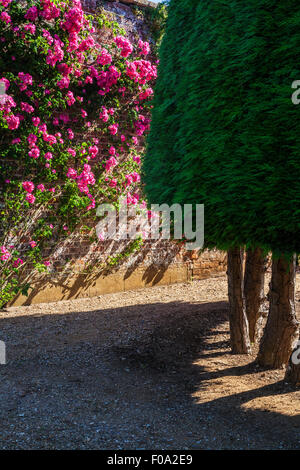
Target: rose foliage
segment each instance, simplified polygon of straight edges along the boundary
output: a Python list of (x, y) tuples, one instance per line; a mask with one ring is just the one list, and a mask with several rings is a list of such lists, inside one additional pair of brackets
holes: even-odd
[[(91, 243), (101, 243), (95, 233), (96, 207), (103, 202), (116, 204), (122, 194), (129, 204), (138, 207), (145, 207), (145, 202), (140, 199), (139, 184), (140, 179), (141, 147), (143, 135), (149, 128), (149, 112), (157, 70), (155, 63), (150, 58), (150, 45), (140, 39), (133, 44), (116, 23), (109, 21), (101, 14), (90, 16), (84, 15), (80, 0), (26, 0), (20, 1), (0, 0), (0, 191), (1, 195), (0, 270), (0, 308), (20, 292), (25, 293), (30, 286), (22, 281), (25, 271), (32, 270), (45, 271), (54, 267), (49, 247), (83, 229), (91, 235)], [(113, 40), (107, 41), (108, 29)]]

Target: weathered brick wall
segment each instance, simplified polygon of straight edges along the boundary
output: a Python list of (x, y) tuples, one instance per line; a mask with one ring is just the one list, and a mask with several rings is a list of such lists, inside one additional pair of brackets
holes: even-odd
[[(56, 245), (49, 246), (49, 252), (53, 261), (53, 266), (48, 274), (36, 275), (34, 281), (30, 280), (34, 287), (28, 298), (20, 296), (14, 301), (15, 305), (52, 301), (77, 297), (85, 297), (137, 288), (159, 284), (166, 284), (204, 278), (224, 273), (226, 266), (225, 254), (217, 251), (205, 251), (200, 257), (194, 252), (186, 252), (183, 247), (177, 244), (165, 241), (146, 241), (141, 251), (135, 253), (115, 267), (108, 267), (107, 262), (110, 256), (114, 256), (124, 250), (125, 244), (115, 241), (108, 241), (90, 244), (88, 232), (74, 235)], [(138, 36), (151, 41), (151, 33), (142, 18), (135, 10), (135, 6), (142, 8), (156, 7), (154, 3), (144, 0), (105, 1), (101, 0), (81, 0), (86, 13), (92, 14), (101, 7), (121, 25), (132, 39)], [(108, 36), (101, 40), (107, 42), (112, 39)]]
[(142, 38), (146, 36), (149, 37), (150, 33), (142, 18), (139, 18), (134, 9), (134, 7), (147, 8), (152, 7), (154, 8), (158, 5), (148, 0), (117, 0), (113, 1), (107, 0), (82, 0), (83, 7), (86, 13), (93, 14), (97, 9), (102, 8), (107, 12), (112, 13), (120, 26), (126, 30), (129, 36), (133, 36), (138, 35)]

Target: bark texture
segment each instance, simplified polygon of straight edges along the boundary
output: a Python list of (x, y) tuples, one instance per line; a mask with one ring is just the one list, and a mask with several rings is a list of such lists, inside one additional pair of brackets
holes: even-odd
[(292, 352), (292, 346), (297, 336), (298, 328), (298, 323), (296, 319), (294, 295), (295, 291), (295, 265), (296, 257), (294, 256), (291, 262), (282, 255), (279, 259), (272, 259), (272, 275), (269, 296), (270, 303), (268, 319), (260, 346), (258, 357), (258, 362), (261, 366), (271, 368), (279, 368), (287, 364)]
[(249, 354), (251, 351), (250, 343), (248, 322), (246, 314), (244, 294), (243, 293), (243, 251), (239, 248), (235, 248), (228, 251), (228, 265), (227, 269), (228, 281), (229, 310), (230, 330), (231, 346), (233, 354)]
[(247, 250), (246, 254), (246, 258), (244, 280), (244, 290), (246, 313), (249, 325), (249, 334), (251, 343), (254, 343), (258, 336), (257, 333), (258, 326), (261, 315), (261, 307), (264, 297), (264, 279), (266, 263), (266, 259), (263, 255), (261, 248), (257, 248), (253, 250)]

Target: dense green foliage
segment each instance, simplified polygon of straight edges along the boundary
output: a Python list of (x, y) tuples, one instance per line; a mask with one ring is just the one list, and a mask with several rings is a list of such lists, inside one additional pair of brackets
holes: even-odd
[(289, 252), (299, 251), (300, 213), (300, 156), (299, 107), (292, 103), (292, 82), (300, 79), (300, 67), (298, 56), (300, 45), (300, 4), (294, 0), (279, 2), (275, 0), (251, 0), (244, 2), (237, 0), (202, 2), (191, 0), (173, 0), (170, 4), (166, 31), (160, 51), (160, 63), (147, 156), (144, 163), (144, 179), (148, 199), (153, 203), (205, 203), (205, 231), (206, 245), (227, 248), (237, 245), (260, 246), (268, 250)]

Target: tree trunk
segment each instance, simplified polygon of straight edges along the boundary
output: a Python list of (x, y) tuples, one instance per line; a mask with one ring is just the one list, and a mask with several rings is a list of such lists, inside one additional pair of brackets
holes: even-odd
[(227, 269), (228, 281), (229, 311), (230, 333), (232, 352), (235, 354), (248, 354), (251, 352), (248, 322), (245, 309), (245, 301), (243, 291), (243, 251), (239, 248), (235, 248), (228, 251), (228, 265)]
[(257, 329), (258, 321), (261, 316), (261, 312), (260, 310), (264, 297), (264, 278), (266, 261), (260, 248), (257, 248), (253, 250), (247, 250), (246, 255), (246, 259), (244, 279), (244, 290), (246, 313), (249, 325), (249, 334), (251, 343), (254, 343), (257, 336)]
[(285, 380), (296, 386), (300, 386), (300, 340), (298, 340), (290, 358), (286, 373)]
[(258, 362), (261, 366), (271, 368), (279, 368), (288, 363), (292, 350), (292, 345), (295, 340), (298, 329), (298, 323), (296, 319), (294, 298), (295, 284), (295, 255), (290, 262), (283, 255), (278, 259), (272, 259), (272, 275), (269, 296), (270, 303), (268, 319), (260, 346), (258, 357)]

